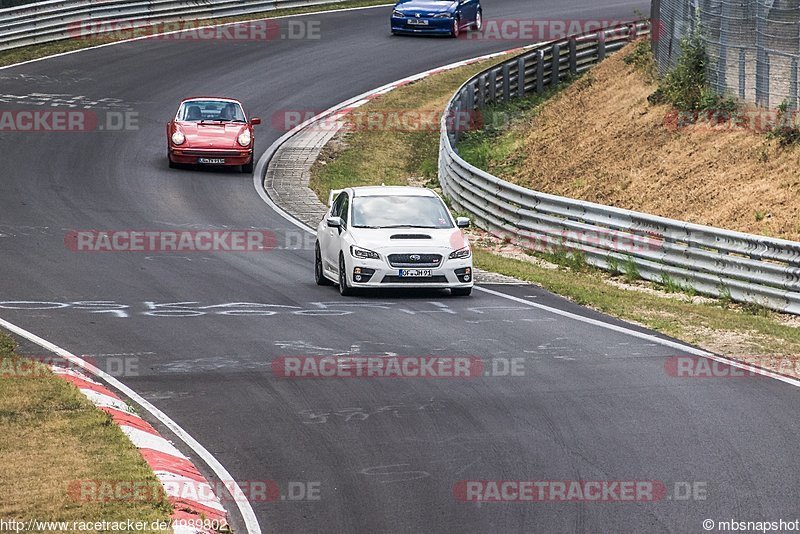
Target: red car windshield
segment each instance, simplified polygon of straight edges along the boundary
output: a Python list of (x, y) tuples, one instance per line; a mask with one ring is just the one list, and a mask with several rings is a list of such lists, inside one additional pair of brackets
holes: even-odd
[(177, 120), (185, 122), (217, 121), (230, 122), (246, 122), (245, 116), (240, 104), (234, 102), (213, 100), (193, 100), (182, 103), (177, 115)]

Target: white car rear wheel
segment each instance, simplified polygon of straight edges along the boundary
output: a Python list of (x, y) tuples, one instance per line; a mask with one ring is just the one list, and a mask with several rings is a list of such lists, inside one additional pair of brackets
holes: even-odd
[(324, 274), (319, 244), (318, 241), (315, 245), (315, 280), (317, 285), (324, 286), (329, 286), (333, 284)]

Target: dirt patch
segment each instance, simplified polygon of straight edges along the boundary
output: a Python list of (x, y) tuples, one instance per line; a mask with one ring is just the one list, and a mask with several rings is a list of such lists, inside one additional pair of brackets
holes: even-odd
[[(650, 105), (646, 99), (657, 87), (639, 71), (622, 60), (632, 50), (628, 48), (611, 57), (545, 104), (532, 120), (513, 126), (524, 142), (510, 157), (515, 159), (513, 175), (503, 177), (527, 187), (546, 192), (692, 222), (793, 240), (800, 240), (800, 148), (780, 148), (765, 135), (741, 129), (713, 128), (701, 124), (677, 130), (664, 125), (671, 112), (669, 105)], [(491, 171), (502, 173), (508, 162), (497, 161)]]

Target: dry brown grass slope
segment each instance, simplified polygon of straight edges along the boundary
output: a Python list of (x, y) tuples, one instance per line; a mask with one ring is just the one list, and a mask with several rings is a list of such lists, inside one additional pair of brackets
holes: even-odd
[[(763, 134), (699, 125), (677, 130), (665, 127), (665, 118), (671, 109), (665, 105), (651, 106), (646, 99), (657, 87), (623, 59), (631, 50), (627, 49), (611, 57), (545, 104), (537, 115), (526, 123), (516, 124), (514, 133), (522, 142), (518, 152), (512, 155), (517, 164), (508, 167), (497, 161), (492, 170), (522, 185), (542, 191), (698, 223), (800, 241), (800, 148), (781, 148)], [(516, 170), (510, 176), (503, 168)]]

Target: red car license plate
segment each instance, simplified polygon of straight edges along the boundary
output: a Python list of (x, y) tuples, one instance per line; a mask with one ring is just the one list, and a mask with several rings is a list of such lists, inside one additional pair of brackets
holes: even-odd
[(204, 164), (223, 164), (225, 163), (225, 159), (223, 158), (199, 158), (197, 163)]

